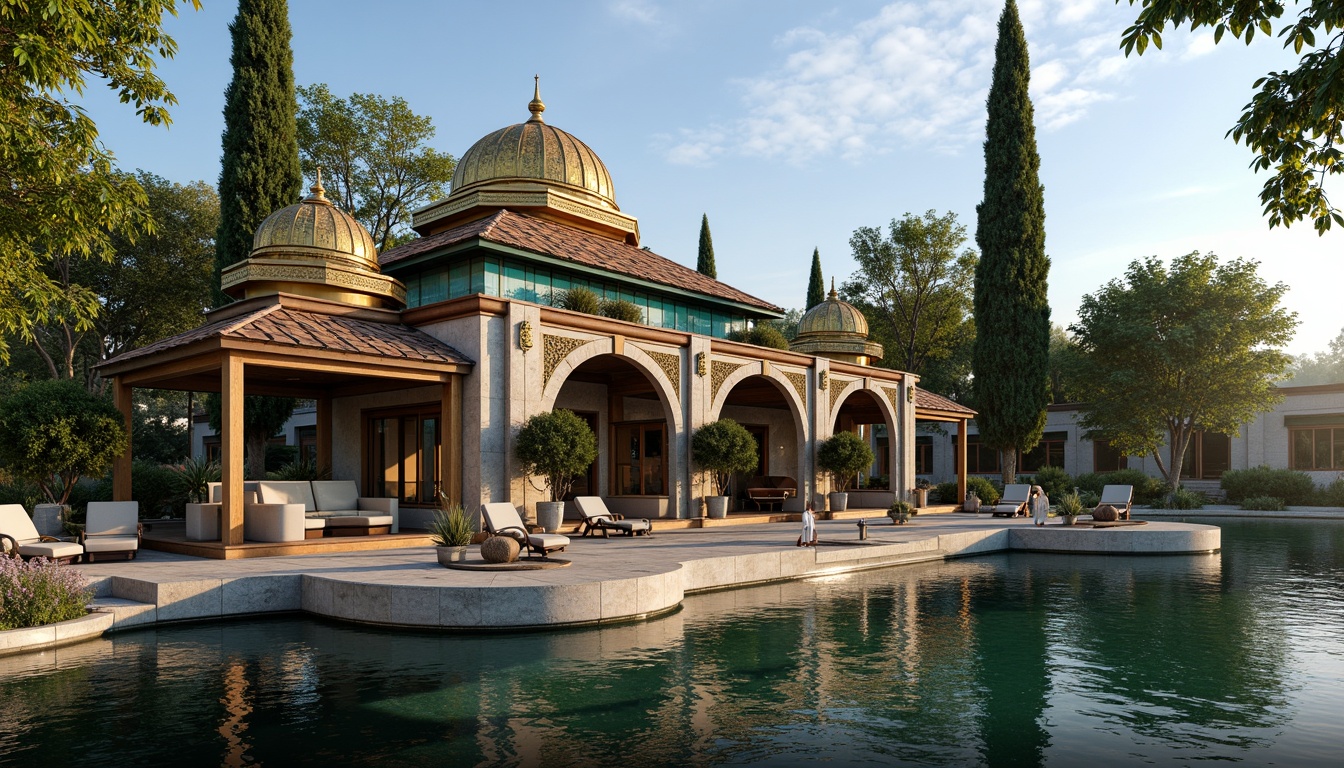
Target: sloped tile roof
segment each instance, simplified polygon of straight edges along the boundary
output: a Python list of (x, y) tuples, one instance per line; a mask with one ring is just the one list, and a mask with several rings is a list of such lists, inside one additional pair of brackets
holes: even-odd
[(915, 404), (917, 409), (921, 408), (949, 412), (960, 412), (971, 416), (975, 415), (975, 411), (945, 397), (917, 387)]
[(380, 264), (385, 268), (400, 261), (474, 238), (547, 255), (575, 263), (736, 302), (771, 312), (783, 312), (781, 308), (711, 278), (650, 251), (570, 227), (506, 210), (501, 210), (488, 217), (466, 223), (440, 233), (419, 239), (385, 252), (380, 257)]
[(206, 324), (196, 329), (161, 340), (118, 356), (104, 364), (120, 363), (214, 338), (256, 341), (288, 347), (437, 363), (458, 363), (473, 364), (471, 360), (457, 350), (422, 331), (401, 324), (373, 322), (352, 317), (300, 310), (278, 304), (270, 304), (253, 311)]

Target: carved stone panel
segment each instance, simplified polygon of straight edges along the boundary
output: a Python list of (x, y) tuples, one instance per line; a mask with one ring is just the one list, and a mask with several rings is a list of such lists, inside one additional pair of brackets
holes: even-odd
[(748, 365), (744, 363), (729, 362), (717, 360), (713, 360), (711, 364), (711, 402), (717, 399), (717, 395), (721, 387), (728, 377), (732, 375), (737, 370)]
[(804, 408), (806, 408), (807, 399), (806, 394), (807, 386), (806, 382), (807, 378), (805, 373), (789, 371), (781, 371), (785, 377), (789, 380), (797, 393)]
[(834, 412), (838, 401), (846, 389), (854, 380), (852, 379), (842, 379), (834, 376), (831, 381), (831, 385), (829, 389), (830, 396), (829, 403), (829, 408), (830, 412)]
[(680, 388), (681, 360), (680, 355), (649, 350), (641, 348), (644, 352), (652, 358), (666, 375), (672, 385), (673, 390), (680, 400)]
[(586, 339), (551, 335), (543, 335), (543, 388), (548, 384), (551, 377), (556, 369), (572, 351), (590, 342)]

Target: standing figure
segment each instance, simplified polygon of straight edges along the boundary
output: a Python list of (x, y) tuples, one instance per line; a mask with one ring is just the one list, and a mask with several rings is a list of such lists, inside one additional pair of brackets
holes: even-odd
[(1029, 499), (1029, 505), (1035, 525), (1040, 526), (1044, 526), (1048, 517), (1049, 507), (1050, 503), (1047, 495), (1041, 487), (1035, 485), (1031, 487)]
[(803, 529), (797, 543), (798, 547), (811, 546), (816, 546), (817, 542), (817, 536), (815, 524), (815, 519), (810, 502), (805, 508), (802, 514)]

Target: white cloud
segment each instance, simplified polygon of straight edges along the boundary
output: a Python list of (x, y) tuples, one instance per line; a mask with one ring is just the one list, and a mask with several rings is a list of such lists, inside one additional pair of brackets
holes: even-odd
[(607, 5), (611, 13), (621, 19), (648, 26), (656, 26), (662, 21), (659, 8), (650, 0), (615, 0)]
[(1212, 53), (1215, 49), (1214, 37), (1212, 32), (1200, 32), (1190, 36), (1185, 49), (1181, 55), (1182, 60), (1187, 60), (1197, 58)]
[[(911, 144), (930, 151), (955, 152), (978, 145), (983, 136), (984, 104), (990, 80), (1001, 0), (947, 0), (937, 3), (899, 0), (848, 29), (796, 28), (775, 41), (782, 55), (773, 68), (757, 76), (729, 83), (742, 100), (743, 116), (714, 125), (684, 128), (667, 143), (666, 158), (673, 163), (704, 164), (725, 153), (802, 162), (821, 153), (853, 159)], [(1125, 59), (1119, 55), (1114, 20), (1103, 17), (1109, 0), (1022, 0), (1019, 5), (1035, 65), (1032, 86), (1038, 128), (1051, 131), (1084, 118), (1090, 105), (1113, 98), (1107, 87), (1125, 75)]]

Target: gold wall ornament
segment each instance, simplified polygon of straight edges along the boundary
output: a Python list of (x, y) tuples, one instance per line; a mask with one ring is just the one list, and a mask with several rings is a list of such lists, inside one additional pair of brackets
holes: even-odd
[(805, 408), (807, 401), (806, 392), (806, 376), (803, 372), (782, 371), (783, 375), (790, 381), (798, 395)]
[(916, 399), (916, 393), (914, 385), (910, 385), (907, 389), (907, 393), (906, 398), (908, 403), (914, 403)]
[(641, 349), (658, 364), (671, 383), (673, 390), (680, 399), (680, 385), (681, 360), (680, 355)]
[(708, 373), (708, 355), (704, 352), (700, 352), (696, 354), (695, 363), (695, 372), (697, 376), (702, 377), (706, 376)]
[(518, 347), (525, 353), (533, 347), (534, 343), (532, 326), (529, 320), (524, 320), (519, 324), (518, 339)]
[(821, 390), (827, 390), (829, 386), (829, 376), (828, 371), (822, 370), (818, 376), (818, 388)]
[(849, 380), (837, 378), (834, 383), (836, 385), (830, 388), (830, 398), (829, 407), (832, 412), (834, 411), (838, 400), (840, 399), (849, 384), (855, 380)]
[(570, 353), (590, 342), (584, 339), (543, 334), (543, 390), (556, 369)]
[(885, 393), (893, 411), (893, 415), (899, 412), (899, 405), (900, 395), (899, 390), (890, 388), (881, 388)]
[(711, 364), (711, 402), (717, 398), (718, 392), (727, 378), (739, 369), (745, 367), (748, 363), (738, 363), (715, 360)]

